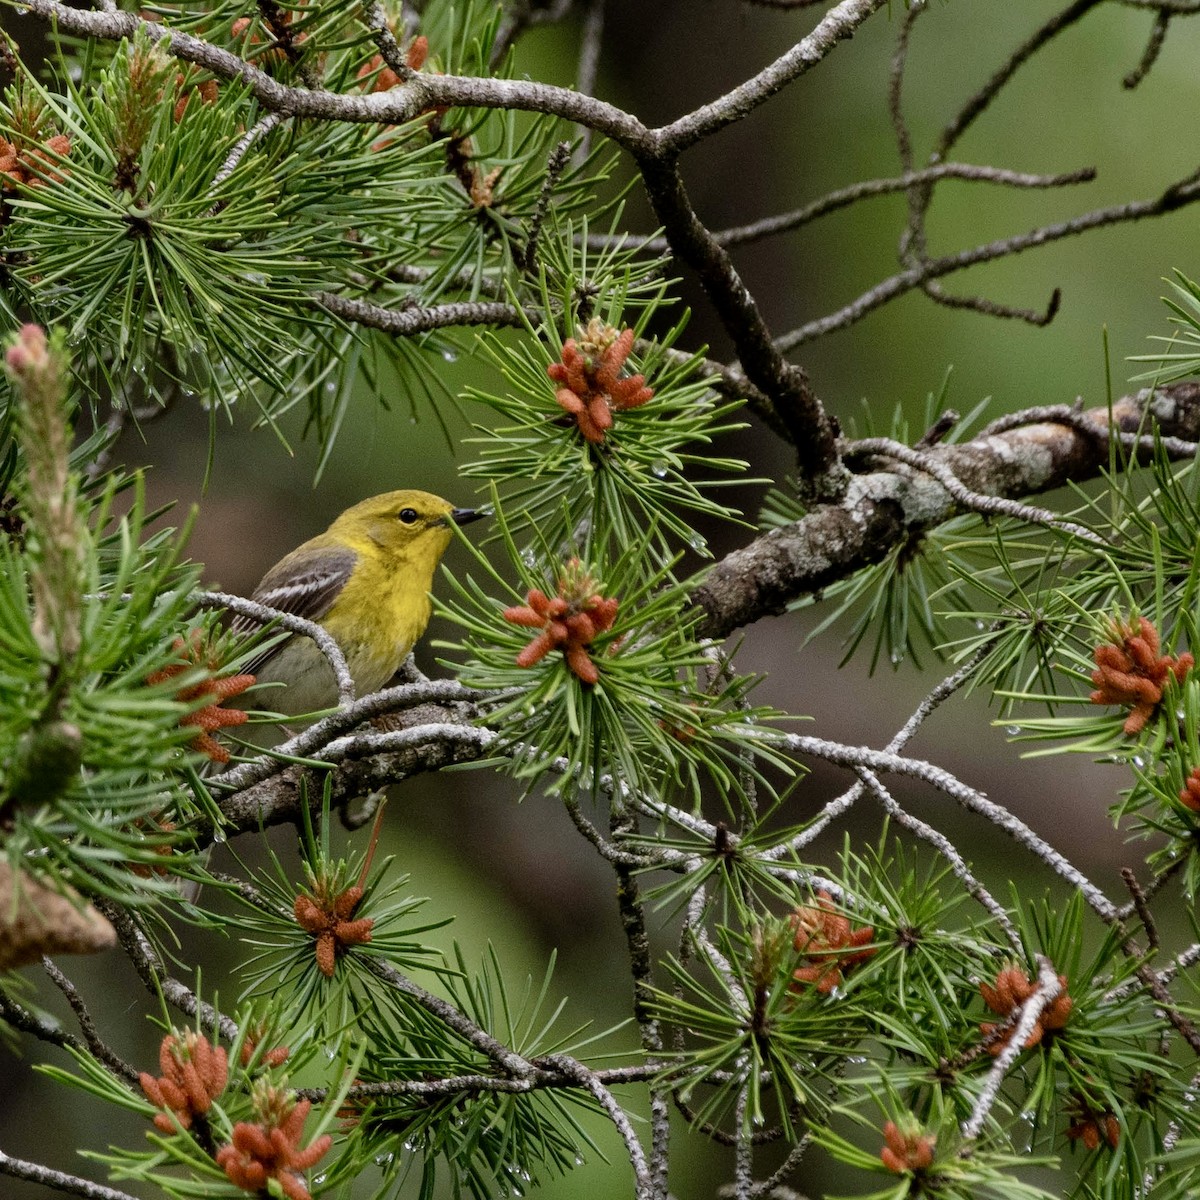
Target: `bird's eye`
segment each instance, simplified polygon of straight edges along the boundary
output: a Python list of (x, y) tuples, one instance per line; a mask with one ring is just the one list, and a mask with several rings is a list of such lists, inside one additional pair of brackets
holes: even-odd
[(410, 525), (414, 523), (418, 520), (418, 514), (416, 510), (410, 507), (400, 510), (398, 515), (400, 522)]

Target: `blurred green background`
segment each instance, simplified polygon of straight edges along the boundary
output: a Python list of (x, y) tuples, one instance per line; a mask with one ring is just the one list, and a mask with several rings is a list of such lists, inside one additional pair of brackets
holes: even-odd
[[(1103, 230), (946, 279), (946, 288), (1037, 309), (1061, 286), (1063, 310), (1046, 330), (941, 307), (915, 293), (796, 353), (829, 408), (846, 420), (868, 405), (884, 418), (898, 403), (918, 422), (925, 400), (952, 367), (949, 404), (963, 413), (990, 396), (989, 416), (1035, 404), (1105, 401), (1105, 328), (1116, 390), (1137, 370), (1125, 358), (1149, 349), (1146, 336), (1167, 331), (1162, 278), (1176, 268), (1196, 273), (1198, 209)], [(1200, 21), (1174, 20), (1159, 62), (1137, 90), (1121, 87), (1150, 35), (1152, 14), (1111, 2), (1102, 5), (1029, 63), (954, 151), (953, 158), (1036, 173), (1096, 166), (1097, 182), (1059, 191), (1017, 191), (957, 182), (941, 184), (930, 214), (930, 252), (947, 253), (1126, 199), (1151, 197), (1196, 166), (1194, 129)], [(557, 987), (570, 998), (564, 1023), (606, 1028), (628, 1011), (629, 987), (612, 880), (554, 803), (481, 772), (417, 779), (394, 791), (384, 841), (431, 915), (458, 918), (441, 939), (458, 938), (473, 962), (494, 942), (514, 981), (541, 973), (553, 948), (558, 950)], [(363, 397), (346, 421), (319, 487), (312, 484), (318, 448), (303, 439), (299, 418), (286, 429), (292, 452), (244, 411), (230, 428), (219, 418), (215, 458), (204, 486), (208, 415), (183, 406), (120, 443), (125, 464), (146, 467), (151, 501), (175, 506), (174, 522), (199, 505), (190, 551), (213, 585), (248, 594), (268, 565), (356, 499), (399, 486), (425, 487), (465, 506), (477, 499), (457, 477), (458, 458), (435, 422), (401, 396)], [(886, 111), (887, 69), (902, 7), (897, 0), (807, 78), (684, 158), (686, 182), (702, 219), (716, 229), (786, 210), (859, 179), (895, 174), (900, 166)], [(609, 0), (598, 93), (653, 124), (710, 100), (768, 63), (811, 28), (821, 10), (774, 11), (733, 0)], [(1104, 810), (1125, 781), (1119, 772), (1074, 759), (1022, 761), (977, 698), (939, 713), (913, 746), (1013, 809), (1115, 894), (1116, 868), (1141, 858), (1111, 827)], [(837, 636), (800, 650), (810, 613), (764, 621), (746, 632), (738, 666), (764, 675), (758, 699), (813, 718), (805, 729), (843, 742), (883, 745), (938, 675), (907, 666), (869, 678), (859, 659), (840, 672)], [(735, 254), (739, 269), (779, 334), (838, 307), (893, 271), (906, 202), (894, 197), (873, 200)], [(1038, 0), (935, 0), (916, 26), (904, 98), (918, 161), (944, 122), (1027, 34), (1062, 5)], [(39, 1047), (17, 1063), (5, 1054), (0, 1140), (2, 1150), (88, 1173), (68, 1149), (139, 1141), (143, 1126), (50, 1089), (27, 1069)], [(149, 1068), (157, 1041), (141, 984), (113, 958), (67, 965), (115, 1048)], [(897, 794), (957, 840), (994, 881), (1015, 872), (1030, 895), (1045, 886), (1020, 855), (937, 798)], [(578, 30), (571, 24), (536, 30), (519, 44), (518, 73), (562, 83), (573, 81)], [(630, 1183), (617, 1139), (600, 1123), (596, 1135), (614, 1165), (594, 1162), (539, 1192), (547, 1197), (628, 1195)], [(729, 1167), (696, 1137), (680, 1146), (671, 1186), (681, 1198), (708, 1196)], [(791, 468), (786, 448), (754, 427), (721, 449), (750, 459), (753, 474), (780, 478)], [(687, 343), (726, 358), (729, 347), (692, 280), (679, 289), (694, 313)], [(819, 770), (792, 797), (786, 819), (798, 821), (845, 784), (845, 777)], [(205, 988), (232, 1002), (238, 981), (218, 975), (237, 959), (209, 937), (195, 951), (224, 964), (206, 973)], [(461, 359), (442, 368), (452, 389), (480, 381), (487, 369)], [(629, 207), (632, 228), (649, 231), (653, 220), (636, 190)], [(850, 830), (871, 839), (879, 822), (865, 807)], [(21, 1200), (46, 1193), (5, 1180), (0, 1196)], [(718, 554), (744, 536), (732, 528), (712, 534)], [(815, 1161), (802, 1186), (814, 1196), (826, 1185)], [(762, 491), (746, 488), (735, 501), (754, 515)], [(427, 643), (418, 657), (425, 670), (440, 671)], [(447, 411), (450, 430), (464, 434), (468, 422)], [(11, 24), (24, 44), (33, 22)], [(450, 550), (448, 567), (463, 570), (461, 552)]]

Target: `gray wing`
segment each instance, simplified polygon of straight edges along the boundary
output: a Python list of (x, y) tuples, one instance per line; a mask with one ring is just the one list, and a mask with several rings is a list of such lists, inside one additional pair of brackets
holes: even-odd
[[(251, 600), (311, 621), (320, 621), (326, 614), (349, 578), (357, 562), (357, 555), (350, 549), (332, 549), (316, 547), (311, 550), (301, 549), (287, 556), (268, 572), (251, 596)], [(286, 639), (266, 649), (241, 668), (245, 673), (255, 673), (286, 644)], [(240, 636), (262, 627), (249, 617), (237, 615), (231, 623), (231, 631)]]

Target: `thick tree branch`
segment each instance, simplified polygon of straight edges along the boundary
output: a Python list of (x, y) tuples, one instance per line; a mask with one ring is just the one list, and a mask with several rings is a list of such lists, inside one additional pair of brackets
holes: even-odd
[[(940, 483), (928, 476), (900, 467), (855, 477), (842, 503), (816, 507), (797, 523), (768, 532), (715, 564), (692, 597), (702, 614), (700, 634), (719, 638), (762, 617), (782, 613), (791, 602), (820, 590), (881, 559), (902, 540), (939, 525), (962, 510)], [(936, 447), (926, 452), (975, 493), (1015, 499), (1094, 477), (1108, 464), (1107, 409), (1094, 409), (1072, 424), (1044, 422), (1017, 426), (958, 445)], [(1112, 414), (1116, 429), (1129, 436), (1153, 429), (1192, 444), (1200, 437), (1200, 384), (1188, 382), (1124, 397), (1115, 403)]]
[(303, 795), (312, 803), (320, 803), (322, 780), (329, 774), (333, 807), (343, 804), (418, 774), (481, 758), (498, 738), (493, 732), (465, 724), (458, 712), (446, 711), (444, 720), (382, 734), (362, 734), (341, 739), (322, 748), (321, 755), (335, 770), (289, 766), (219, 801), (221, 808), (231, 825), (230, 832), (244, 832), (297, 819)]

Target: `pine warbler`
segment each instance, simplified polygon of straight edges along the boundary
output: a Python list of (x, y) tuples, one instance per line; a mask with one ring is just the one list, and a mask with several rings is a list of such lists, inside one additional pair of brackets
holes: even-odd
[[(399, 490), (366, 499), (343, 512), (326, 531), (290, 552), (265, 574), (251, 599), (321, 624), (342, 648), (359, 697), (381, 689), (398, 669), (427, 626), (431, 613), (430, 593), (434, 572), (452, 537), (451, 523), (464, 525), (487, 514), (477, 510), (456, 508), (442, 498), (419, 490)], [(256, 675), (260, 683), (285, 683), (286, 687), (261, 691), (258, 704), (293, 716), (331, 707), (338, 701), (335, 677), (324, 655), (310, 638), (294, 634), (250, 661), (242, 670)], [(247, 633), (257, 625), (240, 616), (233, 621), (233, 630)]]

